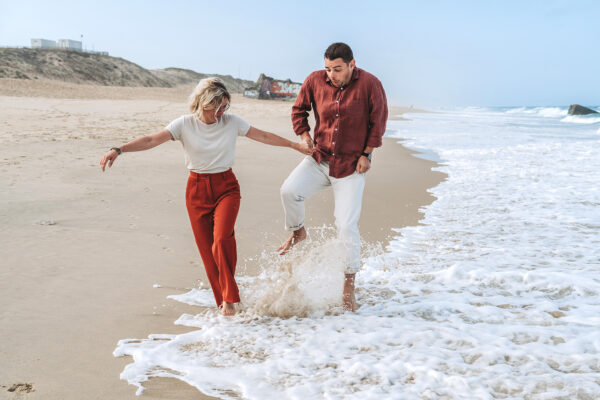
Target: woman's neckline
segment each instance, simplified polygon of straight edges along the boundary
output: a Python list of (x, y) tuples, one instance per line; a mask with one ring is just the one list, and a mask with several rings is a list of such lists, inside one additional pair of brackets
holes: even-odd
[(207, 123), (203, 121), (202, 120), (200, 117), (196, 116), (197, 119), (203, 126), (208, 127), (213, 127), (217, 126), (220, 122), (220, 121), (218, 118), (215, 122), (211, 123)]

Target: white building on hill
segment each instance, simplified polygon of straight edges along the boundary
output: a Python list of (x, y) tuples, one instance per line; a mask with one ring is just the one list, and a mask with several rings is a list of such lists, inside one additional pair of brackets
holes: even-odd
[(68, 39), (59, 39), (57, 42), (57, 47), (61, 49), (67, 49), (71, 50), (82, 51), (82, 42)]
[(56, 48), (63, 49), (79, 51), (83, 51), (82, 42), (68, 39), (60, 39), (56, 41), (44, 39), (31, 39), (31, 48), (39, 48), (52, 49)]
[(43, 39), (39, 38), (41, 39), (31, 39), (31, 47), (34, 48), (57, 48), (57, 44), (56, 41), (52, 40)]

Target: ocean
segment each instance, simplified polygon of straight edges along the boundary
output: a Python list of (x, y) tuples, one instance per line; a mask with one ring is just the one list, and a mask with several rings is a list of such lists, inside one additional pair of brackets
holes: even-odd
[(341, 291), (340, 269), (332, 259), (336, 244), (326, 227), (311, 231), (315, 246), (312, 251), (279, 258), (265, 253), (262, 258), (265, 274), (239, 280), (246, 309), (232, 318), (224, 318), (213, 309), (211, 289), (201, 288), (170, 298), (199, 306), (198, 315), (182, 315), (176, 323), (198, 329), (182, 335), (151, 335), (146, 339), (122, 339), (113, 355), (134, 357), (120, 377), (140, 388), (149, 377), (174, 377), (195, 386), (205, 393), (223, 398), (282, 399), (600, 399), (600, 116), (568, 116), (566, 107), (469, 108), (405, 115), (410, 121), (389, 121), (387, 135), (440, 164), (436, 169), (449, 175), (445, 181), (429, 191), (438, 199), (421, 210), (425, 215), (419, 226), (401, 228), (387, 247), (367, 246), (363, 252), (363, 267), (357, 276), (359, 312), (351, 314), (330, 307), (332, 295)]

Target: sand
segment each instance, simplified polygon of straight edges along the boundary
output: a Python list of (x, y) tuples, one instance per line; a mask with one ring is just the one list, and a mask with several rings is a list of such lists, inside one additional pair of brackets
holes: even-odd
[[(195, 314), (194, 308), (165, 298), (171, 294), (180, 294), (207, 280), (195, 246), (184, 203), (184, 193), (187, 176), (180, 143), (172, 142), (146, 152), (121, 155), (111, 170), (102, 174), (98, 162), (106, 150), (138, 136), (158, 131), (173, 119), (187, 112), (185, 101), (191, 88), (120, 88), (0, 79), (0, 300), (0, 399), (135, 399), (135, 388), (118, 377), (130, 359), (112, 357), (118, 339), (142, 338), (152, 333), (182, 333), (191, 329), (172, 324), (183, 313)], [(278, 192), (280, 184), (304, 156), (289, 149), (270, 147), (243, 138), (239, 140), (234, 170), (242, 187), (242, 205), (236, 227), (239, 257), (238, 274), (257, 274), (253, 258), (263, 250), (274, 251), (286, 237)], [(441, 173), (430, 171), (434, 163), (414, 157), (409, 150), (387, 137), (382, 148), (375, 150), (372, 171), (368, 172), (360, 228), (364, 240), (386, 242), (393, 229), (419, 223), (419, 208), (435, 200), (426, 191), (444, 179)], [(294, 139), (289, 116), (292, 103), (247, 99), (235, 94), (231, 110), (259, 128)], [(193, 388), (173, 379), (154, 379), (146, 384), (145, 399), (206, 399)], [(307, 227), (333, 223), (332, 192), (326, 191), (307, 201)], [(409, 109), (395, 107), (392, 114), (396, 119)]]

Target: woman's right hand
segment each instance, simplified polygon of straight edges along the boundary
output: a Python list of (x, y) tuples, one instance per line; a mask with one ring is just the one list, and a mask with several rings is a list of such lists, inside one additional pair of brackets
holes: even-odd
[(100, 162), (100, 165), (103, 172), (105, 171), (106, 164), (108, 163), (108, 167), (110, 168), (118, 156), (119, 155), (116, 150), (112, 149), (104, 155)]
[[(147, 150), (155, 147), (172, 139), (173, 137), (170, 131), (165, 128), (165, 129), (147, 136), (140, 137), (120, 146), (120, 150), (124, 152), (126, 147), (126, 152), (131, 152)], [(109, 169), (119, 155), (119, 154), (116, 150), (112, 149), (104, 155), (100, 163), (103, 172), (107, 163), (108, 164)]]

